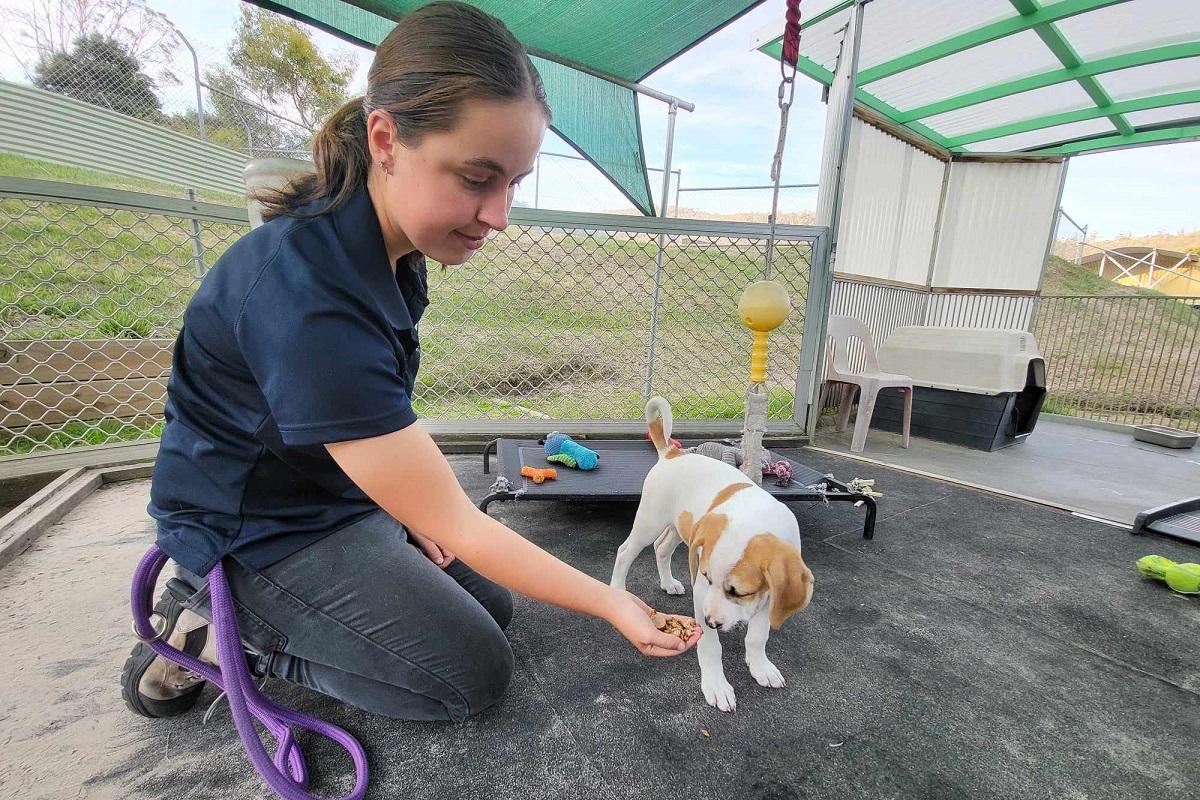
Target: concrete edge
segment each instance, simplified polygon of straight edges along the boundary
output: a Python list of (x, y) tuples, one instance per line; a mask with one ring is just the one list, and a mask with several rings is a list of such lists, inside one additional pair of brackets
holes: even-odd
[(956, 478), (909, 467), (900, 466), (868, 457), (809, 445), (807, 449), (827, 455), (849, 459), (921, 477), (937, 480), (949, 484), (1008, 498), (1022, 501), (1070, 513), (1073, 515), (1127, 530), (1131, 530), (1131, 523), (1097, 516), (1089, 510), (1062, 503), (987, 486)]

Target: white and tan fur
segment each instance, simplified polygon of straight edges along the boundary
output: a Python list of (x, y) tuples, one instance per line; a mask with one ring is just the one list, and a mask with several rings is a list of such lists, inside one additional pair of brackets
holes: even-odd
[(800, 555), (801, 543), (793, 512), (734, 467), (703, 455), (685, 453), (671, 444), (672, 413), (668, 402), (656, 396), (646, 406), (647, 423), (660, 459), (647, 475), (631, 533), (618, 550), (610, 585), (623, 589), (631, 564), (644, 548), (654, 542), (661, 588), (669, 594), (683, 594), (683, 585), (672, 576), (671, 556), (681, 541), (688, 545), (695, 617), (705, 630), (697, 646), (704, 695), (708, 703), (725, 712), (736, 708), (735, 692), (724, 676), (718, 631), (728, 631), (745, 622), (745, 659), (753, 676), (761, 686), (781, 688), (786, 681), (764, 652), (770, 629), (778, 629), (788, 616), (803, 609), (812, 597), (813, 577)]

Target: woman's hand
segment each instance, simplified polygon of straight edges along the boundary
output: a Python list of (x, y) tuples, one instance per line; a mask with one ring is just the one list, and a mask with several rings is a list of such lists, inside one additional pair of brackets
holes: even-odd
[[(636, 596), (626, 591), (613, 589), (611, 609), (606, 617), (611, 624), (637, 647), (643, 654), (653, 656), (673, 656), (685, 652), (698, 642), (702, 633), (700, 624), (695, 626), (695, 633), (686, 643), (676, 636), (661, 631), (655, 627), (650, 618), (652, 609)], [(690, 620), (690, 618), (677, 615), (663, 615), (669, 617)]]
[(440, 546), (430, 539), (419, 534), (411, 529), (406, 529), (409, 537), (414, 544), (422, 550), (431, 561), (441, 569), (448, 567), (455, 557), (452, 552)]

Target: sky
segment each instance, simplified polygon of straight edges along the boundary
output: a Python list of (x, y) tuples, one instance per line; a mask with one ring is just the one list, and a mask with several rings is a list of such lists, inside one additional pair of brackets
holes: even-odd
[[(776, 94), (779, 82), (779, 63), (750, 49), (753, 34), (764, 25), (782, 21), (783, 2), (771, 2), (751, 12), (647, 78), (646, 85), (696, 104), (695, 112), (678, 112), (672, 170), (679, 169), (682, 188), (768, 184), (779, 124)], [(1195, 202), (1195, 187), (1200, 184), (1200, 141), (1076, 157), (1071, 160), (1063, 200), (1063, 209), (1098, 238), (1200, 229), (1200, 205)], [(782, 179), (784, 183), (817, 183), (825, 111), (820, 85), (799, 75), (788, 130)], [(165, 14), (200, 51), (215, 55), (226, 48), (239, 12), (240, 0), (147, 0), (147, 5)], [(581, 163), (549, 158), (544, 164), (538, 199), (586, 195), (588, 205), (609, 208), (622, 204), (622, 198)], [(662, 167), (666, 130), (666, 104), (642, 96), (640, 107), (648, 166)], [(355, 52), (359, 67), (353, 87), (363, 87), (371, 53), (317, 31), (313, 37), (323, 51)], [(810, 190), (784, 191), (781, 209), (811, 207), (816, 195)], [(731, 195), (712, 192), (683, 193), (681, 205), (703, 205), (693, 200)], [(569, 146), (550, 134), (543, 150), (572, 154)], [(517, 198), (533, 206), (535, 188), (526, 184)], [(661, 192), (661, 176), (652, 176), (651, 185), (656, 197)], [(27, 4), (32, 0), (3, 0), (2, 5)], [(769, 192), (756, 193), (761, 201), (769, 202)]]

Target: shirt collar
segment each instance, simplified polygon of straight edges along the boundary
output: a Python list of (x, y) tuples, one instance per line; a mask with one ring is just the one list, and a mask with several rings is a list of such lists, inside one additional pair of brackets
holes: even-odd
[(397, 329), (413, 329), (422, 309), (410, 309), (403, 296), (399, 282), (413, 279), (407, 272), (424, 273), (424, 258), (417, 252), (401, 258), (396, 270), (389, 262), (379, 220), (368, 191), (363, 186), (330, 213), (339, 241), (351, 260), (351, 267), (361, 276), (391, 325)]

